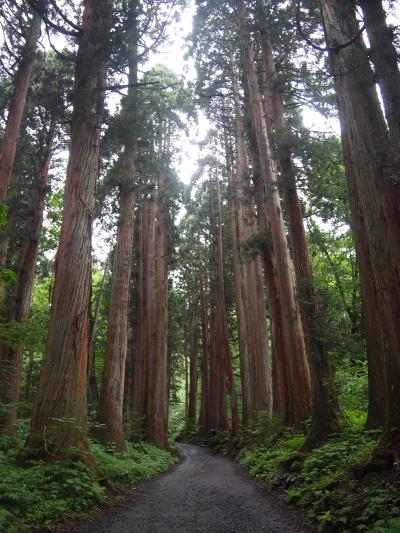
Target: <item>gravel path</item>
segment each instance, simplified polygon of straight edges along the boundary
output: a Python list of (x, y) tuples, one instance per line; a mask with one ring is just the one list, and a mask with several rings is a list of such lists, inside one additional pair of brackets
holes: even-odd
[(297, 513), (288, 509), (278, 496), (266, 493), (259, 482), (250, 479), (239, 465), (228, 459), (211, 454), (209, 450), (197, 446), (177, 445), (183, 456), (183, 460), (168, 472), (152, 480), (139, 484), (136, 488), (133, 498), (115, 510), (108, 510), (90, 522), (86, 522), (73, 531), (80, 533), (240, 533), (245, 532), (250, 533), (263, 532), (308, 533), (312, 531), (306, 524), (304, 518)]

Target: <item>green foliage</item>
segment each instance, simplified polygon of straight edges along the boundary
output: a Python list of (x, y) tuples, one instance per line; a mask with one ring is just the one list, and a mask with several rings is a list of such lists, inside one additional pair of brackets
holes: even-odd
[(105, 479), (110, 479), (121, 487), (128, 487), (135, 483), (148, 479), (159, 473), (164, 472), (175, 461), (169, 452), (161, 450), (149, 443), (142, 442), (137, 444), (127, 443), (127, 451), (120, 453), (116, 452), (113, 445), (104, 446), (97, 443), (92, 443), (91, 450), (102, 473)]
[[(87, 466), (78, 462), (67, 461), (50, 464), (37, 461), (27, 468), (18, 467), (15, 460), (20, 448), (14, 448), (7, 451), (0, 451), (0, 531), (7, 531), (11, 533), (19, 533), (32, 531), (41, 526), (51, 530), (65, 516), (71, 517), (89, 513), (105, 503), (108, 498), (105, 486), (110, 485), (119, 490), (130, 487), (135, 483), (149, 478), (166, 470), (175, 460), (170, 453), (161, 450), (150, 444), (127, 445), (127, 452), (119, 453), (111, 446), (103, 446), (97, 443), (92, 443), (92, 449), (100, 474), (95, 478)], [(18, 434), (19, 447), (23, 445), (22, 434)]]
[(364, 414), (366, 413), (368, 404), (368, 370), (366, 361), (361, 360), (353, 362), (343, 362), (336, 367), (334, 380), (338, 393), (339, 403), (346, 412), (351, 411), (358, 411)]
[(52, 464), (37, 462), (29, 468), (23, 468), (16, 466), (11, 453), (0, 452), (2, 454), (0, 464), (0, 509), (3, 522), (0, 521), (0, 528), (7, 526), (9, 532), (31, 531), (39, 524), (51, 528), (65, 513), (70, 516), (90, 510), (105, 502), (105, 491), (92, 477), (87, 467), (80, 463), (67, 462)]
[(0, 226), (4, 226), (7, 222), (7, 219), (8, 207), (6, 204), (2, 204), (1, 206), (0, 204)]
[[(270, 432), (266, 431), (264, 425), (257, 429), (257, 421), (253, 422), (253, 427), (248, 429), (246, 434), (247, 446), (239, 453), (239, 460), (252, 476), (265, 481), (269, 488), (281, 486), (285, 488), (285, 499), (291, 504), (307, 509), (310, 517), (317, 525), (318, 532), (328, 532), (371, 531), (376, 532), (399, 531), (400, 513), (399, 469), (396, 465), (394, 472), (384, 478), (381, 474), (371, 475), (361, 481), (356, 480), (353, 474), (355, 468), (368, 461), (380, 438), (380, 431), (365, 431), (361, 429), (365, 418), (365, 413), (359, 410), (347, 412), (348, 417), (352, 424), (344, 427), (341, 433), (334, 436), (326, 443), (308, 454), (299, 451), (304, 441), (304, 435), (288, 428), (283, 432), (276, 421), (272, 424)], [(255, 440), (251, 443), (250, 436), (254, 434)], [(264, 435), (263, 439), (260, 443), (260, 435)]]
[(272, 427), (271, 432), (267, 437), (264, 442), (249, 450), (243, 450), (239, 457), (239, 462), (249, 470), (250, 475), (258, 479), (265, 480), (270, 488), (275, 487), (279, 484), (281, 473), (281, 464), (292, 456), (304, 442), (305, 438), (304, 434), (295, 431), (290, 429), (281, 430), (279, 425), (276, 421)]

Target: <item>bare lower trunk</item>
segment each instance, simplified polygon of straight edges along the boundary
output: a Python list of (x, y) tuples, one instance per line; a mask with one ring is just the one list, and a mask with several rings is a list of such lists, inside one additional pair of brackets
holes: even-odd
[(202, 339), (202, 351), (201, 374), (201, 404), (199, 420), (199, 425), (201, 429), (201, 433), (205, 436), (209, 434), (210, 424), (210, 397), (209, 374), (209, 343), (208, 320), (208, 313), (206, 297), (204, 273), (200, 273), (200, 297), (201, 317)]
[[(259, 252), (254, 255), (248, 254), (239, 247), (242, 277), (245, 282), (243, 286), (243, 299), (247, 320), (246, 328), (248, 338), (249, 362), (250, 394), (250, 413), (252, 417), (262, 412), (270, 419), (272, 412), (272, 373), (270, 357), (268, 351), (268, 343), (266, 325), (266, 307), (263, 282), (261, 258)], [(237, 152), (236, 169), (238, 210), (237, 217), (238, 237), (239, 243), (245, 245), (248, 239), (254, 238), (258, 231), (256, 215), (254, 206), (255, 202), (251, 189), (249, 161), (247, 149), (245, 142), (243, 119), (241, 115), (239, 95), (239, 90), (235, 75), (232, 74), (235, 110), (236, 138), (236, 148)]]
[(283, 187), (286, 211), (297, 285), (297, 294), (299, 299), (302, 322), (306, 343), (310, 370), (312, 397), (312, 415), (310, 432), (307, 439), (307, 446), (314, 445), (325, 439), (339, 428), (340, 412), (332, 382), (332, 375), (328, 352), (324, 342), (318, 303), (316, 298), (311, 260), (309, 255), (301, 208), (295, 181), (295, 171), (291, 155), (291, 147), (282, 141), (286, 128), (286, 124), (282, 97), (275, 82), (276, 73), (272, 47), (268, 30), (261, 26), (260, 33), (264, 67), (266, 75), (266, 92), (264, 100), (267, 114), (272, 120), (272, 129), (278, 139), (277, 156)]
[(147, 204), (143, 199), (139, 206), (136, 226), (137, 230), (136, 249), (136, 285), (135, 292), (136, 300), (134, 330), (133, 361), (132, 393), (133, 397), (132, 423), (134, 440), (139, 439), (142, 435), (146, 410), (147, 359), (146, 352), (147, 340), (145, 332), (145, 291), (144, 274), (145, 256), (144, 240), (146, 237), (146, 230), (148, 226)]
[(147, 418), (147, 438), (157, 446), (164, 449), (168, 448), (168, 422), (167, 417), (168, 413), (167, 402), (167, 349), (168, 307), (168, 269), (167, 256), (168, 252), (167, 233), (167, 208), (165, 196), (166, 182), (166, 176), (162, 170), (158, 178), (157, 189), (158, 193), (157, 200), (156, 250), (155, 287), (154, 339), (154, 352), (152, 360), (150, 386), (148, 400), (149, 404)]
[[(43, 219), (45, 198), (48, 188), (48, 179), (55, 132), (55, 123), (50, 124), (45, 156), (41, 171), (38, 177), (38, 181), (31, 207), (31, 215), (26, 223), (22, 245), (15, 265), (16, 277), (16, 284), (11, 290), (9, 305), (8, 321), (23, 324), (28, 320), (38, 252)], [(23, 347), (13, 348), (3, 345), (0, 348), (0, 363), (2, 370), (2, 378), (0, 382), (0, 404), (10, 404), (4, 416), (0, 416), (0, 427), (5, 434), (15, 435), (15, 428), (22, 375), (23, 353)]]
[(357, 259), (359, 269), (362, 300), (364, 315), (364, 322), (368, 368), (368, 414), (366, 425), (369, 429), (384, 426), (386, 406), (386, 398), (385, 345), (379, 310), (377, 291), (365, 229), (363, 215), (359, 203), (357, 188), (357, 172), (353, 168), (348, 143), (343, 139), (343, 150), (346, 163), (346, 171), (352, 222), (352, 228), (354, 236)]
[(196, 425), (197, 407), (197, 390), (198, 370), (197, 372), (198, 360), (197, 347), (196, 330), (197, 320), (193, 310), (192, 309), (189, 324), (189, 332), (190, 340), (189, 344), (190, 362), (190, 379), (189, 392), (188, 415), (188, 423), (189, 427), (193, 427)]
[(387, 25), (385, 12), (381, 0), (360, 0), (360, 4), (363, 12), (369, 41), (371, 46), (370, 55), (375, 69), (376, 79), (381, 89), (386, 119), (389, 126), (390, 134), (392, 143), (391, 147), (396, 163), (396, 172), (398, 175), (399, 167), (400, 131), (400, 73), (398, 61), (398, 53), (394, 45), (394, 30)]
[[(360, 208), (363, 215), (370, 256), (377, 289), (379, 312), (381, 317), (386, 347), (386, 369), (387, 373), (386, 388), (387, 399), (386, 440), (392, 443), (394, 453), (398, 455), (400, 451), (400, 238), (399, 226), (400, 214), (400, 193), (398, 187), (388, 178), (387, 171), (391, 164), (388, 134), (377, 96), (376, 90), (365, 47), (361, 40), (357, 39), (354, 43), (339, 50), (330, 50), (331, 69), (335, 79), (344, 148), (347, 152), (346, 163), (349, 172), (354, 172)], [(353, 3), (347, 0), (321, 0), (327, 43), (347, 43), (350, 36), (356, 35), (358, 30)]]
[(12, 99), (2, 140), (0, 146), (0, 204), (5, 202), (14, 163), (18, 138), (32, 70), (41, 30), (41, 17), (35, 12), (32, 17), (25, 44), (23, 48), (19, 65), (15, 79), (14, 93)]
[[(264, 275), (268, 293), (268, 303), (270, 320), (272, 375), (273, 412), (284, 424), (289, 423), (288, 380), (285, 363), (286, 354), (283, 339), (282, 327), (283, 319), (277, 284), (276, 263), (270, 237), (270, 231), (262, 185), (260, 177), (259, 159), (254, 132), (249, 122), (247, 128), (252, 168), (252, 175), (254, 186), (254, 192), (257, 210), (257, 218), (260, 240), (259, 247), (264, 267)], [(248, 106), (247, 92), (245, 91), (247, 103)]]
[(111, 23), (112, 0), (102, 0), (97, 2), (86, 0), (76, 65), (74, 97), (74, 109), (72, 118), (70, 152), (64, 198), (64, 208), (59, 247), (57, 254), (50, 321), (45, 358), (32, 417), (30, 432), (23, 457), (34, 455), (48, 458), (72, 456), (88, 461), (86, 376), (87, 364), (88, 322), (91, 258), (91, 233), (94, 211), (96, 179), (98, 172), (101, 114), (104, 93), (97, 90), (104, 83), (108, 53), (108, 36)]
[(222, 367), (226, 376), (228, 389), (230, 395), (231, 407), (231, 435), (235, 436), (239, 433), (240, 421), (238, 407), (236, 386), (235, 384), (232, 366), (232, 362), (229, 343), (227, 317), (225, 305), (224, 272), (223, 238), (222, 233), (221, 202), (219, 189), (219, 185), (217, 182), (218, 196), (218, 227), (216, 231), (215, 261), (216, 265), (216, 300), (215, 304), (216, 334), (216, 355), (222, 359)]
[(285, 353), (285, 370), (288, 380), (287, 392), (288, 396), (289, 421), (295, 424), (303, 422), (310, 414), (311, 402), (310, 378), (305, 348), (304, 337), (296, 301), (289, 252), (285, 232), (276, 174), (273, 164), (257, 79), (252, 46), (249, 40), (249, 30), (244, 10), (240, 10), (244, 70), (249, 99), (250, 116), (256, 140), (261, 176), (258, 193), (261, 197), (259, 203), (265, 205), (268, 222), (264, 223), (264, 228), (270, 227), (270, 233), (276, 264), (276, 278), (278, 291), (282, 312), (282, 329)]
[[(216, 219), (215, 199), (210, 197), (212, 237), (212, 242), (211, 261), (213, 276), (210, 293), (211, 297), (210, 328), (210, 428), (215, 431), (227, 431), (228, 425), (226, 398), (225, 371), (225, 355), (221, 347), (221, 331), (224, 326), (221, 317), (221, 301), (219, 304), (220, 277), (218, 263), (218, 258), (219, 254), (218, 249), (218, 231)], [(223, 299), (222, 304), (222, 311), (224, 312), (225, 301)]]
[[(126, 450), (123, 425), (123, 407), (125, 372), (125, 364), (127, 351), (128, 329), (129, 290), (131, 273), (135, 195), (134, 191), (121, 186), (120, 195), (120, 216), (114, 258), (112, 283), (108, 322), (108, 327), (103, 378), (97, 420), (103, 427), (96, 430), (97, 438), (103, 442), (115, 442), (118, 451)], [(134, 159), (133, 162), (132, 175), (134, 177)], [(135, 153), (130, 157), (136, 157)]]

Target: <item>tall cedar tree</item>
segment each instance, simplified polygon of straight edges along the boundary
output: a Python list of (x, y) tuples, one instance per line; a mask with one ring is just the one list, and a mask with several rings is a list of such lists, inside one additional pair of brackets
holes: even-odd
[(97, 420), (102, 425), (97, 431), (98, 438), (104, 442), (114, 442), (120, 452), (126, 448), (123, 427), (123, 407), (125, 376), (125, 365), (127, 352), (128, 334), (128, 315), (134, 228), (134, 213), (136, 194), (135, 188), (136, 174), (137, 144), (137, 87), (137, 28), (136, 1), (131, 1), (130, 6), (130, 15), (128, 19), (128, 67), (129, 71), (128, 80), (129, 87), (124, 110), (126, 123), (130, 125), (125, 130), (125, 144), (119, 167), (119, 198), (120, 210), (112, 274), (111, 300), (110, 300), (104, 370)]
[[(36, 265), (43, 220), (44, 206), (49, 178), (49, 169), (52, 156), (56, 130), (55, 120), (51, 119), (48, 130), (46, 147), (33, 195), (29, 217), (26, 222), (23, 239), (15, 266), (16, 276), (16, 281), (9, 294), (8, 305), (7, 322), (24, 324), (28, 319)], [(17, 416), (17, 408), (20, 397), (20, 390), (22, 377), (23, 351), (23, 346), (12, 347), (1, 344), (0, 349), (1, 378), (0, 387), (0, 404), (8, 405), (0, 417), (0, 429), (10, 435), (14, 435)]]
[(321, 8), (324, 24), (325, 38), (329, 53), (331, 69), (334, 76), (341, 124), (343, 148), (345, 155), (346, 169), (354, 182), (354, 190), (362, 213), (373, 272), (377, 288), (378, 302), (386, 345), (386, 386), (387, 404), (385, 440), (394, 454), (398, 455), (400, 448), (400, 272), (400, 234), (399, 230), (400, 214), (400, 192), (392, 174), (395, 168), (388, 131), (378, 99), (374, 77), (370, 67), (367, 51), (360, 36), (353, 3), (347, 0), (321, 0)]
[(249, 162), (245, 141), (243, 120), (241, 114), (238, 84), (234, 70), (233, 59), (231, 57), (231, 74), (234, 99), (236, 162), (236, 174), (231, 167), (230, 155), (227, 151), (227, 165), (228, 181), (230, 189), (230, 212), (236, 307), (238, 318), (238, 324), (240, 367), (242, 398), (243, 424), (248, 423), (249, 419), (263, 412), (270, 418), (272, 413), (272, 376), (268, 350), (266, 324), (266, 309), (263, 285), (261, 261), (258, 254), (254, 255), (247, 254), (243, 247), (249, 239), (254, 238), (257, 232), (257, 227), (253, 196), (251, 192)]
[(110, 49), (109, 37), (112, 15), (112, 0), (85, 0), (76, 64), (70, 149), (64, 198), (64, 207), (59, 247), (57, 253), (51, 313), (45, 358), (33, 412), (30, 430), (22, 458), (37, 456), (47, 458), (77, 456), (85, 460), (88, 449), (87, 432), (87, 398), (86, 383), (88, 332), (88, 312), (89, 308), (91, 237), (95, 198), (95, 188), (98, 171), (100, 135), (104, 94), (101, 89), (104, 84)]
[[(17, 143), (31, 75), (41, 30), (41, 19), (36, 10), (32, 15), (24, 46), (23, 46), (14, 84), (14, 92), (12, 97), (5, 128), (0, 146), (0, 205), (6, 201), (8, 187), (12, 173), (15, 158)], [(42, 2), (43, 7), (47, 2)]]
[(203, 436), (208, 436), (210, 429), (210, 393), (209, 360), (209, 338), (208, 315), (208, 309), (206, 295), (206, 280), (202, 261), (200, 261), (200, 276), (199, 280), (200, 294), (200, 304), (201, 324), (202, 340), (201, 344), (202, 348), (201, 371), (201, 402), (199, 420), (200, 431)]
[(244, 8), (239, 5), (240, 32), (242, 47), (242, 56), (246, 88), (248, 92), (250, 115), (257, 145), (257, 150), (266, 204), (266, 210), (271, 230), (271, 236), (276, 262), (278, 293), (283, 312), (282, 330), (285, 348), (285, 364), (288, 380), (288, 408), (289, 422), (300, 424), (310, 414), (311, 402), (310, 378), (305, 347), (303, 332), (296, 300), (288, 246), (285, 233), (281, 204), (277, 184), (277, 178), (273, 163), (271, 150), (268, 138), (261, 97), (257, 79), (253, 48), (250, 41), (249, 26)]
[(196, 423), (197, 409), (197, 392), (198, 370), (197, 332), (197, 316), (192, 294), (192, 299), (189, 311), (189, 351), (190, 367), (189, 392), (188, 415), (188, 427), (195, 427)]
[(153, 350), (150, 355), (149, 366), (150, 371), (147, 402), (146, 425), (146, 438), (164, 450), (168, 447), (167, 419), (168, 415), (167, 380), (167, 354), (168, 300), (168, 249), (167, 226), (168, 211), (167, 194), (168, 182), (166, 169), (162, 169), (159, 173), (157, 179), (156, 217), (154, 268), (153, 326), (152, 330), (153, 340)]
[(311, 428), (306, 442), (306, 446), (314, 445), (325, 439), (332, 433), (338, 430), (339, 408), (332, 383), (332, 375), (327, 347), (324, 341), (321, 329), (321, 319), (315, 292), (312, 266), (307, 244), (300, 201), (298, 196), (295, 178), (295, 170), (291, 155), (291, 147), (284, 141), (286, 129), (283, 100), (276, 82), (276, 71), (269, 30), (264, 23), (263, 3), (259, 0), (257, 8), (263, 64), (266, 77), (264, 103), (267, 117), (271, 118), (268, 134), (272, 145), (274, 136), (277, 141), (277, 158), (283, 186), (284, 199), (297, 285), (297, 293), (299, 300), (302, 321), (306, 342), (310, 370), (312, 397), (312, 411)]

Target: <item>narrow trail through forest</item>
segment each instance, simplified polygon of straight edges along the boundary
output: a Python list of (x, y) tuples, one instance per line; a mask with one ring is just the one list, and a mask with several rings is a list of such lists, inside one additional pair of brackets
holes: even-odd
[(177, 446), (183, 455), (182, 461), (167, 473), (137, 486), (135, 496), (116, 510), (109, 511), (78, 527), (75, 533), (167, 533), (171, 532), (188, 533), (205, 532), (209, 533), (274, 532), (296, 533), (313, 531), (306, 524), (304, 518), (296, 512), (292, 511), (275, 495), (266, 493), (261, 484), (249, 478), (239, 465), (229, 459), (213, 455), (209, 450), (196, 446), (182, 444)]

